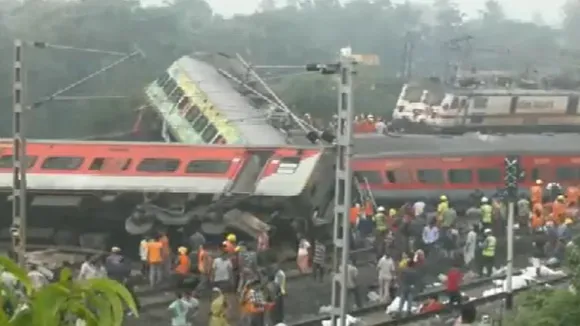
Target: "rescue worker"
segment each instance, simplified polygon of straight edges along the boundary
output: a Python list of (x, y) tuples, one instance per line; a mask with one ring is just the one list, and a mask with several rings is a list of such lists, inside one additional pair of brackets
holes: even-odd
[(558, 195), (552, 206), (552, 217), (553, 221), (557, 224), (561, 224), (565, 221), (567, 208), (565, 198), (563, 195)]
[(373, 220), (375, 227), (375, 248), (377, 256), (377, 260), (381, 256), (384, 249), (384, 242), (385, 236), (387, 232), (386, 215), (384, 213), (386, 209), (382, 206), (377, 208), (377, 213), (373, 216)]
[(349, 219), (351, 226), (356, 226), (358, 222), (359, 217), (361, 212), (361, 205), (358, 203), (357, 203), (350, 209), (349, 214)]
[(482, 251), (482, 275), (483, 273), (483, 268), (485, 268), (485, 274), (488, 278), (491, 276), (495, 262), (495, 257), (497, 241), (490, 228), (484, 230), (485, 239), (481, 245)]
[(532, 233), (542, 231), (540, 230), (544, 225), (545, 221), (544, 216), (544, 211), (542, 203), (535, 203), (532, 208), (531, 223), (531, 225)]
[(578, 203), (578, 201), (580, 194), (580, 189), (576, 186), (569, 186), (566, 190), (567, 207), (576, 207)]
[(165, 231), (161, 231), (160, 234), (159, 240), (162, 245), (162, 250), (161, 252), (162, 256), (163, 272), (165, 276), (169, 276), (171, 272), (171, 267), (172, 263), (171, 258), (171, 249), (168, 235)]
[(150, 282), (150, 286), (154, 286), (161, 282), (163, 277), (163, 253), (162, 255), (163, 246), (162, 242), (158, 239), (151, 239), (148, 244), (148, 250), (147, 248), (148, 255), (149, 277)]
[(242, 310), (248, 322), (247, 326), (264, 326), (264, 309), (266, 302), (263, 293), (260, 288), (260, 282), (257, 280), (253, 280), (248, 283), (242, 292), (241, 300)]
[(530, 198), (532, 205), (543, 202), (543, 181), (539, 179), (537, 181), (536, 179), (536, 184), (530, 188)]
[(189, 257), (187, 248), (183, 246), (178, 248), (178, 256), (176, 260), (176, 265), (175, 270), (177, 281), (177, 288), (183, 288), (186, 280), (189, 275), (191, 271), (191, 261)]
[(463, 253), (464, 263), (467, 268), (474, 271), (473, 267), (476, 256), (477, 239), (477, 235), (478, 225), (472, 225), (470, 230), (467, 235), (464, 247)]
[(214, 297), (212, 301), (211, 300), (209, 326), (229, 326), (227, 318), (227, 301), (225, 297), (220, 289), (216, 287), (212, 288), (212, 293)]
[(201, 292), (209, 290), (210, 277), (211, 273), (212, 262), (212, 258), (209, 254), (206, 249), (206, 245), (201, 245), (197, 252), (197, 271), (198, 269), (200, 279), (197, 287), (197, 291), (201, 291)]
[(518, 216), (517, 223), (519, 224), (520, 228), (527, 228), (528, 226), (528, 221), (530, 218), (530, 203), (529, 201), (524, 194), (522, 194), (519, 199), (517, 203), (517, 218)]
[(237, 244), (237, 238), (235, 234), (234, 234), (231, 233), (227, 235), (226, 240), (222, 243), (223, 245), (224, 251), (229, 254), (232, 254), (236, 252)]
[(448, 198), (444, 195), (443, 195), (441, 196), (440, 197), (440, 201), (437, 208), (437, 221), (440, 222), (442, 221), (443, 215), (449, 208)]
[(487, 197), (483, 197), (481, 200), (481, 207), (480, 205), (481, 213), (481, 220), (482, 228), (485, 229), (491, 229), (493, 225), (493, 208), (489, 203), (489, 201)]
[(557, 228), (559, 240), (561, 240), (565, 243), (569, 242), (572, 238), (570, 227), (573, 223), (572, 219), (568, 218), (566, 218), (564, 222), (560, 226), (559, 224), (558, 229)]

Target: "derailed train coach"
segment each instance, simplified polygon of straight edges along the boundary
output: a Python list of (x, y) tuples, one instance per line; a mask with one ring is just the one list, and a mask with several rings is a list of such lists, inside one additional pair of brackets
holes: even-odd
[[(201, 225), (207, 231), (220, 233), (228, 226), (241, 228), (246, 233), (257, 232), (272, 225), (282, 225), (281, 230), (290, 227), (308, 227), (313, 210), (331, 209), (334, 185), (333, 170), (335, 157), (333, 148), (308, 146), (261, 147), (188, 145), (119, 142), (30, 141), (27, 146), (27, 179), (29, 208), (29, 237), (34, 237), (36, 228), (39, 236), (60, 244), (102, 247), (107, 240), (97, 235), (115, 236), (125, 234), (142, 235), (154, 230), (159, 226), (181, 228), (193, 224)], [(9, 200), (13, 183), (12, 171), (13, 161), (12, 144), (8, 141), (0, 141), (0, 190)], [(4, 228), (8, 227), (9, 219), (5, 219)]]
[(419, 200), (437, 202), (441, 195), (446, 195), (454, 204), (462, 206), (477, 204), (476, 200), (482, 196), (500, 195), (504, 187), (505, 165), (504, 158), (509, 155), (519, 156), (524, 175), (520, 183), (520, 192), (526, 195), (536, 180), (541, 179), (546, 184), (553, 182), (558, 183), (564, 188), (568, 186), (580, 186), (580, 149), (577, 145), (580, 141), (580, 135), (575, 133), (553, 134), (520, 134), (488, 135), (474, 133), (457, 136), (441, 135), (358, 135), (355, 140), (355, 156), (352, 169), (361, 177), (366, 179), (375, 199), (379, 204), (391, 206)]

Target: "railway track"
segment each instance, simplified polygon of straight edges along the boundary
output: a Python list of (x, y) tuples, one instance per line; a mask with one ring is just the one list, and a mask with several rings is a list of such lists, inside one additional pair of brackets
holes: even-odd
[[(386, 304), (373, 304), (350, 312), (349, 315), (359, 318), (362, 324), (368, 326), (378, 326), (405, 325), (428, 319), (437, 315), (443, 315), (454, 311), (450, 308), (434, 313), (417, 314), (402, 318), (394, 319), (385, 313), (386, 308)], [(477, 279), (462, 285), (462, 291), (472, 299), (468, 302), (478, 306), (504, 299), (507, 293), (500, 293), (489, 296), (483, 297), (483, 292), (490, 289), (498, 287), (492, 281), (500, 279), (504, 279), (506, 275), (499, 275), (494, 277)], [(536, 286), (553, 285), (565, 282), (569, 280), (569, 276), (551, 276), (541, 280), (534, 284), (514, 291), (515, 294), (532, 288)], [(289, 323), (292, 326), (319, 326), (323, 320), (329, 320), (329, 315), (324, 316), (320, 316)], [(422, 301), (433, 295), (444, 296), (445, 292), (443, 288), (437, 288), (423, 292), (416, 297), (414, 301)], [(521, 275), (524, 270), (519, 270), (514, 273), (514, 276)]]

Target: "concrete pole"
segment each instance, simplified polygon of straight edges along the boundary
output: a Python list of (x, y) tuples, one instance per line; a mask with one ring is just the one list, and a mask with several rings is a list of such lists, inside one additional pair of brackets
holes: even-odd
[[(340, 281), (332, 280), (332, 300), (331, 325), (337, 326), (337, 319), (340, 318), (340, 326), (346, 326), (346, 315), (348, 311), (347, 300), (347, 270), (350, 247), (350, 228), (349, 213), (352, 202), (352, 171), (351, 167), (353, 128), (354, 112), (352, 94), (352, 81), (355, 62), (350, 56), (341, 56), (339, 69), (338, 102), (338, 128), (336, 136), (336, 147), (337, 151), (336, 166), (336, 179), (334, 232), (334, 259), (335, 275), (342, 269)], [(340, 283), (340, 297), (338, 298), (338, 291)], [(340, 269), (337, 267), (340, 260)], [(342, 225), (342, 235), (340, 231)], [(339, 251), (341, 252), (339, 261)]]
[(506, 298), (506, 309), (511, 310), (513, 307), (513, 292), (512, 288), (513, 272), (513, 264), (514, 242), (514, 226), (515, 204), (513, 196), (512, 198), (509, 198), (508, 210), (507, 233), (507, 262), (506, 285), (506, 291), (508, 295)]
[(23, 50), (23, 42), (20, 40), (14, 40), (14, 63), (13, 67), (14, 71), (13, 90), (13, 170), (12, 221), (11, 233), (13, 249), (20, 266), (25, 267), (26, 239), (27, 210), (26, 181), (26, 170), (29, 163), (26, 154), (26, 139), (24, 131), (24, 109), (23, 100), (24, 96)]

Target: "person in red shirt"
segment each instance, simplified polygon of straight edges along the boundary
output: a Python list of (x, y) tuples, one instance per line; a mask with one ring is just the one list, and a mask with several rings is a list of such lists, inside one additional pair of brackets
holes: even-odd
[(433, 295), (424, 303), (420, 310), (420, 313), (434, 312), (439, 311), (445, 308), (444, 304), (440, 302), (437, 295)]
[(446, 287), (446, 291), (449, 298), (449, 304), (461, 304), (461, 296), (460, 287), (463, 279), (463, 275), (459, 268), (453, 267), (449, 269), (447, 274)]

